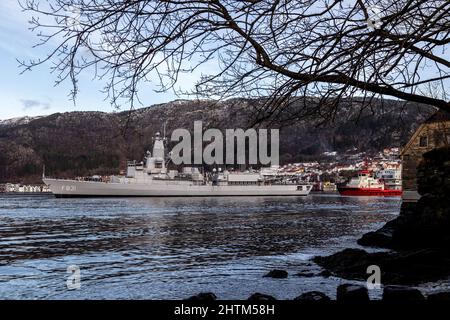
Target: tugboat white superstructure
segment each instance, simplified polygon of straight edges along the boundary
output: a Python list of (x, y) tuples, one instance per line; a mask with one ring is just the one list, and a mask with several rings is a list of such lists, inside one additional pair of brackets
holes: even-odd
[(307, 196), (310, 192), (313, 185), (305, 184), (298, 184), (291, 180), (275, 178), (268, 178), (261, 173), (238, 173), (218, 170), (208, 174), (203, 174), (195, 167), (185, 167), (181, 173), (175, 170), (168, 170), (166, 166), (164, 140), (157, 134), (154, 144), (152, 153), (148, 152), (144, 162), (138, 163), (134, 161), (128, 162), (126, 176), (111, 176), (106, 179), (77, 179), (71, 180), (47, 178), (43, 176), (43, 181), (56, 197), (183, 197), (192, 196), (196, 197), (203, 196)]

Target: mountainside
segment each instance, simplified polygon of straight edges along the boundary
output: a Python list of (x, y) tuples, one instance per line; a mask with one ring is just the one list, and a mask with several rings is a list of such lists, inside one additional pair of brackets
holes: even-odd
[[(172, 130), (182, 128), (192, 131), (194, 120), (202, 120), (204, 127), (224, 129), (246, 128), (252, 119), (253, 112), (260, 103), (258, 100), (233, 99), (222, 102), (182, 100), (135, 110), (117, 113), (83, 112), (57, 113), (49, 116), (0, 121), (0, 182), (38, 182), (44, 163), (48, 176), (69, 177), (92, 174), (109, 174), (118, 173), (119, 168), (124, 168), (126, 159), (141, 159), (145, 151), (151, 148), (152, 138), (157, 131), (162, 131), (164, 122), (169, 137)], [(415, 129), (433, 110), (427, 107), (414, 104), (405, 105), (396, 101), (385, 101), (382, 108), (380, 101), (373, 101), (370, 110), (361, 111), (357, 108), (341, 108), (333, 123), (319, 126), (313, 119), (303, 119), (281, 128), (280, 147), (281, 163), (320, 159), (324, 151), (335, 151), (342, 153), (354, 148), (371, 153), (378, 151), (386, 147), (403, 145)]]

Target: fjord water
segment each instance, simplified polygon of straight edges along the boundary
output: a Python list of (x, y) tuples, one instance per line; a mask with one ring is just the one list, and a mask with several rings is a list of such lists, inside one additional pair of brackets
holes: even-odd
[[(398, 214), (400, 205), (399, 198), (355, 197), (341, 197), (337, 195), (311, 195), (306, 197), (156, 198), (56, 199), (49, 195), (0, 195), (0, 299), (182, 299), (201, 292), (212, 291), (221, 299), (245, 299), (254, 292), (268, 293), (280, 299), (291, 299), (306, 291), (320, 290), (334, 297), (336, 288), (344, 280), (332, 277), (326, 278), (319, 275), (321, 269), (309, 260), (312, 256), (329, 254), (347, 247), (356, 247), (356, 240), (364, 233), (377, 228)], [(67, 271), (69, 265), (77, 265), (81, 271), (81, 289), (68, 291), (66, 281), (70, 275)], [(286, 279), (270, 279), (262, 276), (273, 268), (288, 270), (290, 276)], [(295, 276), (299, 272), (313, 276)]]

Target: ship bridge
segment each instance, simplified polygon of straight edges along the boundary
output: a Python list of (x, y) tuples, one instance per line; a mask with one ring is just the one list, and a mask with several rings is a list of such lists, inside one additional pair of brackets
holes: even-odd
[(165, 161), (165, 155), (164, 138), (161, 137), (159, 132), (157, 132), (154, 139), (154, 143), (152, 151), (153, 152), (147, 151), (145, 159), (145, 168), (143, 164), (138, 164), (134, 161), (129, 161), (127, 167), (127, 177), (134, 178), (140, 173), (137, 172), (146, 172), (148, 175), (153, 174), (166, 174), (167, 172)]

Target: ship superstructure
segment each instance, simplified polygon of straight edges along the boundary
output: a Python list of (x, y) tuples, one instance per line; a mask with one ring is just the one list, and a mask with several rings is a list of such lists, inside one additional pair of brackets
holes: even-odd
[[(373, 176), (372, 172), (365, 170), (361, 170), (356, 177), (351, 178), (347, 184), (338, 186), (338, 190), (341, 195), (352, 196), (401, 196), (402, 190), (392, 183), (395, 183), (395, 178), (388, 179), (378, 178)], [(394, 179), (394, 182), (390, 181)]]

